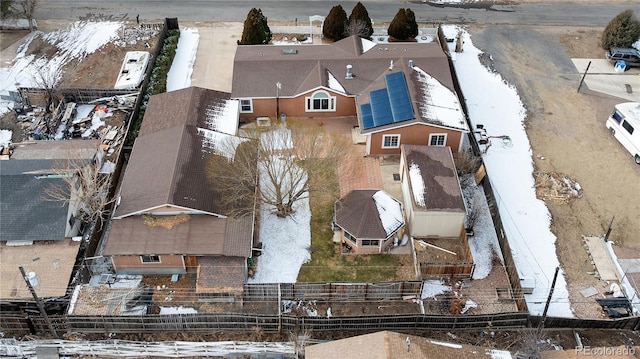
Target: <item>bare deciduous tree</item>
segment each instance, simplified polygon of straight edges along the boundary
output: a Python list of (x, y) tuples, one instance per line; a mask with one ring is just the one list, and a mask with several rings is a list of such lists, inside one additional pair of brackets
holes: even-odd
[[(207, 170), (208, 176), (214, 186), (222, 193), (227, 205), (240, 204), (246, 210), (249, 203), (241, 200), (248, 197), (252, 190), (255, 195), (251, 197), (264, 204), (273, 206), (278, 217), (285, 217), (293, 213), (295, 203), (309, 197), (309, 191), (320, 199), (332, 196), (336, 193), (331, 186), (314, 184), (328, 184), (338, 174), (348, 176), (353, 167), (349, 158), (352, 154), (349, 138), (343, 135), (331, 134), (318, 124), (288, 119), (286, 127), (282, 125), (274, 126), (267, 130), (256, 128), (245, 131), (244, 135), (250, 140), (237, 147), (233, 160), (222, 160), (222, 156), (214, 156)], [(256, 158), (257, 165), (251, 166), (251, 158)], [(254, 180), (259, 177), (261, 182), (256, 188)]]
[(35, 11), (39, 4), (39, 0), (4, 0), (2, 8), (3, 10), (3, 15), (17, 17), (22, 17), (26, 18), (29, 22), (30, 30), (35, 32), (36, 28), (34, 21), (34, 17)]
[(360, 20), (351, 20), (345, 28), (345, 33), (346, 37), (354, 35), (358, 36), (362, 38), (370, 38), (369, 29), (370, 29), (364, 21)]
[(66, 203), (77, 209), (76, 217), (86, 223), (96, 223), (97, 227), (101, 227), (115, 198), (110, 198), (109, 193), (111, 174), (100, 173), (101, 164), (96, 158), (87, 159), (78, 151), (68, 153), (68, 158), (57, 163), (52, 167), (53, 172), (61, 178), (62, 182), (45, 189), (44, 200)]

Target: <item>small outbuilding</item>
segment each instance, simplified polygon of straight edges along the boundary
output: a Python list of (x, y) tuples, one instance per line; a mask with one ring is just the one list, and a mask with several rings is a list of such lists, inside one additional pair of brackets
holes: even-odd
[(451, 150), (450, 147), (407, 145), (402, 145), (400, 166), (401, 180), (409, 232), (412, 237), (427, 238), (459, 238), (464, 230), (464, 222), (466, 210)]
[(363, 254), (381, 253), (398, 241), (404, 230), (404, 218), (402, 204), (383, 190), (354, 190), (335, 202), (335, 215), (334, 222), (341, 235), (342, 242), (352, 253)]

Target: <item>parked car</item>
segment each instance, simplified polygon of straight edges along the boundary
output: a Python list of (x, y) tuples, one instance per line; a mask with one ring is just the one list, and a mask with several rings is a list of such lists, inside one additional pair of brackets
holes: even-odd
[(615, 106), (613, 111), (607, 120), (605, 124), (612, 134), (634, 158), (635, 162), (640, 165), (640, 103), (636, 102), (630, 102), (626, 103), (622, 103)]
[(640, 67), (640, 51), (634, 48), (612, 47), (606, 52), (606, 59), (613, 64), (621, 60), (625, 62), (627, 70), (630, 67)]

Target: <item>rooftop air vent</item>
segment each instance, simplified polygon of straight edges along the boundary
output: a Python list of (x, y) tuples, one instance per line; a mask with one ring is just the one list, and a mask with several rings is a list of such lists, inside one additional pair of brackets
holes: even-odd
[(284, 49), (283, 51), (282, 49), (282, 54), (285, 55), (294, 55), (298, 53), (297, 49)]

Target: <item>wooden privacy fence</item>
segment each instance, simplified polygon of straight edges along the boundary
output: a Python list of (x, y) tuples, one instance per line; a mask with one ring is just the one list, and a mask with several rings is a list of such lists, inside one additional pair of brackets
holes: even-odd
[(471, 263), (442, 264), (441, 264), (420, 263), (420, 272), (423, 279), (428, 278), (436, 277), (469, 278), (471, 277), (475, 268), (475, 264)]
[(306, 300), (337, 301), (365, 301), (388, 300), (403, 300), (403, 298), (411, 296), (420, 297), (422, 291), (423, 281), (401, 281), (399, 282), (357, 283), (301, 283), (245, 284), (243, 296), (243, 300), (248, 301)]

